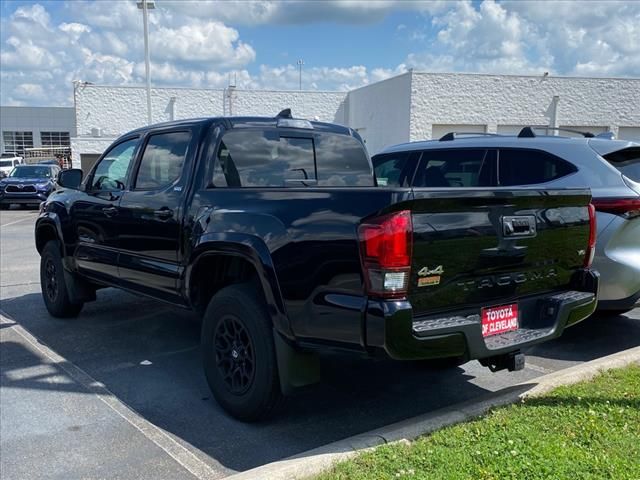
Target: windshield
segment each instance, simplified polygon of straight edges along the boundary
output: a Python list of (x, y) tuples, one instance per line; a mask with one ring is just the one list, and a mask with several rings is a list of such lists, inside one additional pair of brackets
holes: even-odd
[(51, 178), (51, 169), (47, 167), (35, 166), (16, 166), (10, 174), (9, 177), (28, 178)]
[(9, 167), (13, 166), (13, 161), (11, 160), (3, 160), (1, 161), (0, 162), (0, 167)]
[(633, 147), (617, 151), (604, 156), (607, 161), (616, 168), (624, 175), (635, 182), (640, 182), (640, 147)]

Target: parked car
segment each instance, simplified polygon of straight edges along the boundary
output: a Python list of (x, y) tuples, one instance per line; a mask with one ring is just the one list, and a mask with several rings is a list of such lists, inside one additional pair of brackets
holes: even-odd
[(524, 368), (522, 348), (560, 336), (565, 329), (590, 315), (596, 307), (597, 274), (589, 269), (595, 233), (595, 216), (587, 189), (481, 188), (470, 190), (376, 187), (371, 162), (359, 134), (347, 127), (292, 118), (286, 110), (274, 118), (244, 117), (186, 120), (145, 127), (122, 136), (109, 147), (81, 183), (82, 171), (73, 168), (60, 173), (61, 188), (44, 203), (35, 226), (35, 244), (41, 256), (41, 286), (45, 306), (54, 317), (76, 317), (86, 302), (94, 300), (96, 288), (116, 287), (194, 310), (203, 315), (201, 342), (205, 375), (216, 399), (233, 417), (254, 421), (274, 412), (284, 393), (318, 379), (317, 352), (333, 348), (369, 355), (387, 355), (396, 360), (477, 359), (493, 370)]
[(39, 161), (38, 164), (53, 165), (60, 165), (60, 161), (54, 158), (55, 159), (47, 159)]
[(56, 188), (56, 180), (61, 168), (53, 165), (17, 165), (11, 172), (8, 177), (0, 180), (0, 207), (4, 209), (9, 208), (11, 204), (39, 206)]
[(14, 167), (23, 163), (23, 157), (11, 152), (7, 152), (0, 155), (0, 178), (4, 178), (7, 177)]
[(602, 312), (616, 314), (632, 310), (640, 298), (640, 144), (597, 137), (589, 134), (581, 138), (570, 138), (562, 136), (537, 135), (532, 128), (525, 128), (520, 134), (511, 136), (466, 134), (458, 135), (451, 133), (438, 140), (414, 142), (389, 147), (373, 158), (378, 184), (393, 186), (429, 187), (463, 189), (482, 187), (506, 188), (521, 187), (550, 188), (587, 187), (591, 189), (597, 214), (598, 236), (593, 266), (601, 275), (598, 309)]

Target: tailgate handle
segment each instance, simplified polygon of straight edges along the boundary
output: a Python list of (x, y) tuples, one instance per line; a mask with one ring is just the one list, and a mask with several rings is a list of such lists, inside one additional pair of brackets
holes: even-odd
[(503, 230), (503, 235), (506, 237), (530, 237), (536, 235), (536, 221), (535, 216), (506, 216), (502, 218)]

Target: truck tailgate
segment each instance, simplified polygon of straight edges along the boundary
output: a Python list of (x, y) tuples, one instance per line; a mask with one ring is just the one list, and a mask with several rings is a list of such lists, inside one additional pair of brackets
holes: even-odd
[(583, 267), (588, 248), (590, 229), (589, 206), (591, 195), (588, 190), (542, 190), (521, 188), (489, 190), (451, 189), (442, 192), (431, 189), (414, 189), (414, 199), (411, 203), (413, 230), (413, 254), (408, 296), (416, 315), (427, 311), (431, 313), (476, 306), (493, 306), (507, 303), (513, 298), (567, 289), (573, 273)]

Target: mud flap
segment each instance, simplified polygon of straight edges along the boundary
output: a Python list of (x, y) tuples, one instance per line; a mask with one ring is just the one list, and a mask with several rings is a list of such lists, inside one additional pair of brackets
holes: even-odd
[(89, 285), (86, 279), (84, 282), (78, 279), (78, 277), (64, 269), (63, 268), (65, 282), (70, 302), (75, 304), (88, 302), (96, 300), (96, 289)]
[(284, 395), (289, 395), (297, 388), (320, 382), (320, 363), (317, 354), (298, 351), (289, 345), (281, 336), (278, 332), (274, 330), (274, 341), (276, 352), (281, 390)]

